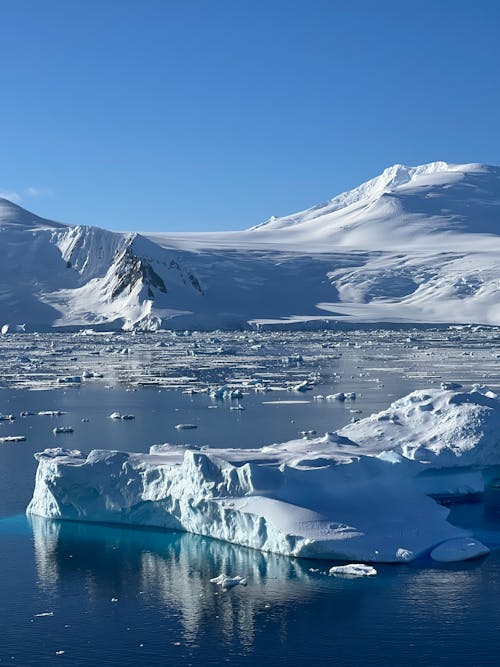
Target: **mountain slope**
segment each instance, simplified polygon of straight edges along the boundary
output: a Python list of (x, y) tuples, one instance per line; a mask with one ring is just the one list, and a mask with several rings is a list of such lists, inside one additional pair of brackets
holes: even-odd
[[(153, 302), (166, 316), (196, 304), (203, 291), (195, 276), (183, 265), (178, 253), (166, 251), (147, 239), (137, 234), (121, 234), (94, 227), (68, 226), (41, 219), (8, 202), (0, 200), (0, 245), (6, 251), (0, 266), (0, 317), (3, 321), (28, 324), (29, 328), (44, 328), (55, 326), (101, 325), (114, 327), (131, 326), (141, 322), (149, 328), (159, 326), (160, 318), (151, 314)], [(176, 308), (173, 304), (182, 304), (182, 309)]]
[(243, 232), (196, 234), (121, 234), (93, 227), (73, 227), (44, 220), (7, 201), (0, 199), (0, 243), (6, 258), (0, 265), (0, 322), (27, 323), (30, 328), (97, 326), (108, 328), (135, 327), (218, 328), (252, 325), (271, 326), (325, 326), (326, 322), (451, 322), (500, 324), (500, 168), (476, 164), (453, 165), (437, 162), (417, 167), (394, 166), (359, 187), (300, 213), (270, 220)]

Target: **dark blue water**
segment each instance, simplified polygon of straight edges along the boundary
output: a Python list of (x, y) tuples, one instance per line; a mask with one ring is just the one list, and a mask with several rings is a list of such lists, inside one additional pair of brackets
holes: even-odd
[[(426, 562), (405, 566), (378, 566), (379, 575), (373, 579), (337, 579), (324, 575), (331, 563), (310, 562), (275, 556), (187, 534), (32, 519), (28, 521), (23, 513), (32, 491), (35, 468), (33, 453), (51, 445), (83, 449), (102, 448), (143, 451), (156, 442), (194, 442), (205, 445), (250, 447), (293, 438), (302, 429), (316, 428), (320, 432), (337, 428), (353, 417), (348, 408), (357, 407), (365, 414), (385, 407), (391, 399), (426, 383), (381, 373), (384, 388), (353, 378), (341, 388), (361, 393), (355, 406), (335, 402), (264, 406), (263, 401), (312, 398), (283, 393), (246, 396), (244, 412), (230, 411), (229, 404), (212, 402), (206, 395), (189, 396), (150, 388), (134, 391), (95, 384), (53, 391), (3, 390), (0, 395), (0, 412), (17, 414), (22, 410), (62, 409), (69, 413), (59, 418), (31, 417), (0, 426), (0, 435), (26, 434), (27, 442), (0, 446), (0, 663), (26, 667), (63, 664), (80, 666), (207, 665), (372, 665), (479, 666), (500, 664), (500, 551), (480, 561), (446, 567)], [(478, 536), (494, 546), (500, 542), (500, 527), (483, 522), (481, 505), (455, 509), (456, 522), (481, 526), (487, 533)], [(222, 572), (248, 577), (248, 585), (224, 593), (208, 580)], [(137, 415), (132, 422), (111, 421), (107, 415), (116, 410)], [(73, 435), (53, 436), (54, 425), (71, 425), (76, 429)], [(197, 431), (179, 432), (173, 427), (182, 421), (198, 424)], [(338, 391), (339, 387), (318, 387), (315, 393)], [(308, 571), (319, 566), (319, 574)]]
[[(372, 579), (339, 579), (308, 571), (319, 563), (278, 557), (187, 534), (32, 519), (31, 523), (23, 516), (0, 520), (2, 551), (2, 587), (0, 660), (4, 663), (31, 666), (60, 664), (77, 665), (211, 665), (226, 663), (233, 665), (410, 665), (442, 666), (497, 665), (500, 658), (500, 555), (497, 551), (484, 560), (456, 566), (378, 566), (379, 575)], [(208, 581), (222, 570), (247, 575), (249, 585), (223, 592)], [(320, 569), (325, 572), (327, 564), (320, 563)]]

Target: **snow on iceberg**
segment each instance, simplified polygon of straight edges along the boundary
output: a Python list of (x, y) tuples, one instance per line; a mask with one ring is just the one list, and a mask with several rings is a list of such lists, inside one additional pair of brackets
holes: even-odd
[(498, 396), (487, 387), (475, 386), (471, 392), (441, 389), (418, 390), (396, 401), (386, 410), (372, 415), (342, 428), (339, 432), (372, 452), (390, 450), (412, 460), (419, 461), (437, 468), (496, 465), (500, 463), (500, 402)]
[(389, 409), (346, 427), (339, 432), (312, 439), (300, 439), (256, 449), (200, 449), (192, 446), (154, 445), (148, 455), (94, 449), (87, 455), (75, 450), (49, 449), (35, 455), (39, 462), (33, 498), (28, 507), (28, 513), (51, 518), (136, 524), (186, 531), (282, 555), (356, 562), (407, 562), (428, 554), (441, 560), (444, 552), (453, 552), (453, 557), (465, 559), (486, 553), (486, 547), (447, 521), (449, 510), (428, 496), (483, 489), (483, 467), (499, 465), (500, 402), (490, 390), (477, 388), (468, 393), (440, 389), (414, 393), (394, 403)]
[(334, 566), (329, 569), (329, 573), (331, 576), (354, 577), (376, 576), (377, 572), (374, 567), (363, 564), (348, 564), (346, 565), (338, 566)]

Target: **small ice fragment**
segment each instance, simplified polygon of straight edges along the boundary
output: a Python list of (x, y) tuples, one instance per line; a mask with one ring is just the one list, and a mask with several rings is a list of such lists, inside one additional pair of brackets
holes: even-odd
[(112, 603), (116, 603), (118, 602), (118, 598), (114, 597), (112, 599), (111, 597), (111, 601)]
[(329, 574), (333, 576), (356, 577), (374, 576), (378, 574), (375, 568), (371, 566), (363, 564), (348, 564), (341, 566), (334, 566), (329, 569)]
[(235, 586), (239, 585), (246, 586), (248, 581), (240, 576), (230, 577), (224, 574), (221, 574), (216, 577), (211, 579), (210, 578), (210, 582), (220, 586), (224, 589), (228, 589)]
[(292, 390), (298, 392), (305, 392), (311, 390), (312, 388), (309, 381), (308, 380), (304, 380), (304, 381), (292, 387)]
[(55, 654), (56, 655), (62, 655), (66, 652), (63, 650), (58, 650), (60, 651), (56, 651)]
[(339, 393), (327, 395), (326, 398), (327, 401), (331, 401), (336, 400), (342, 402), (346, 401), (346, 396), (343, 392), (339, 392)]
[(462, 385), (458, 383), (454, 382), (442, 382), (441, 385), (441, 389), (446, 390), (454, 390), (462, 388)]

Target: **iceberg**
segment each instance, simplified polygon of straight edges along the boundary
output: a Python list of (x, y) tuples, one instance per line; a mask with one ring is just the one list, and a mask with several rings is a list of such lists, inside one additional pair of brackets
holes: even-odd
[(38, 463), (34, 493), (26, 512), (48, 518), (138, 525), (185, 531), (281, 555), (349, 562), (408, 562), (427, 555), (436, 560), (465, 560), (488, 553), (487, 547), (471, 537), (471, 533), (448, 523), (449, 509), (435, 500), (448, 496), (460, 497), (483, 492), (485, 484), (494, 479), (500, 460), (500, 400), (486, 387), (476, 387), (470, 392), (441, 389), (413, 392), (379, 413), (320, 437), (299, 439), (254, 449), (214, 449), (166, 444), (152, 446), (148, 455), (100, 449), (86, 453), (61, 448), (49, 449), (35, 455)]

